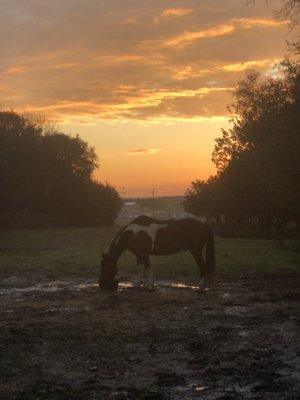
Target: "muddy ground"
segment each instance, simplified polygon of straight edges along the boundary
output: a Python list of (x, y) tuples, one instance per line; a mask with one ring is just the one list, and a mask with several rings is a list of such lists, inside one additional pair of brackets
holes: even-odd
[(159, 289), (155, 293), (134, 288), (130, 283), (123, 283), (116, 293), (101, 292), (92, 281), (45, 281), (38, 284), (13, 277), (3, 280), (0, 286), (1, 304), (0, 400), (13, 399), (23, 400), (40, 399), (66, 400), (79, 399), (142, 399), (216, 399), (220, 400), (241, 399), (297, 399), (300, 392), (299, 339), (299, 277), (290, 274), (284, 278), (280, 276), (253, 277), (241, 276), (230, 279), (220, 276), (217, 290), (203, 293), (197, 292), (196, 288), (182, 283), (159, 281)]

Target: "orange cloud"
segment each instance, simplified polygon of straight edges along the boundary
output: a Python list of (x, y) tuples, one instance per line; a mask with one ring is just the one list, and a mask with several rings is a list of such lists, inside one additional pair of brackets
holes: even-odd
[(193, 11), (191, 8), (171, 8), (164, 10), (161, 15), (163, 17), (180, 17), (189, 14)]
[(234, 26), (232, 25), (228, 25), (224, 24), (226, 25), (221, 25), (209, 28), (204, 30), (198, 31), (186, 31), (166, 41), (165, 44), (168, 46), (179, 46), (186, 45), (198, 39), (204, 38), (221, 36), (227, 34), (228, 34), (234, 31)]
[(72, 68), (77, 66), (77, 63), (66, 62), (64, 63), (49, 65), (50, 64), (40, 65), (42, 64), (34, 65), (27, 65), (15, 67), (10, 67), (4, 70), (4, 74), (11, 75), (18, 75), (39, 70), (58, 70), (63, 69)]
[(187, 45), (196, 40), (205, 38), (216, 37), (230, 34), (234, 32), (237, 28), (248, 29), (259, 26), (272, 27), (282, 26), (287, 24), (287, 21), (279, 21), (271, 19), (253, 18), (234, 18), (227, 24), (222, 24), (210, 27), (206, 29), (197, 31), (186, 31), (172, 38), (165, 41), (165, 45), (173, 47), (178, 46), (183, 46)]
[(273, 19), (267, 18), (237, 18), (232, 21), (240, 24), (243, 28), (247, 29), (258, 26), (274, 27), (287, 25), (289, 21), (281, 20), (281, 21)]
[(28, 67), (20, 66), (18, 67), (13, 67), (7, 68), (4, 72), (5, 74), (12, 75), (16, 75), (25, 73), (30, 70), (29, 69)]
[(267, 66), (273, 64), (275, 60), (265, 59), (261, 59), (263, 60), (255, 60), (230, 64), (223, 65), (222, 68), (223, 70), (231, 72), (237, 72), (246, 70), (250, 68), (254, 68)]

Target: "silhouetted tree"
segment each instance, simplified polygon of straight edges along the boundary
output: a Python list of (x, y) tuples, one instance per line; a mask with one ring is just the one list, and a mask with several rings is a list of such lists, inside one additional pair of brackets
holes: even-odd
[[(278, 5), (279, 8), (275, 10), (278, 17), (283, 19), (287, 19), (290, 23), (291, 27), (294, 28), (299, 22), (300, 8), (300, 4), (299, 0), (283, 0), (281, 1), (281, 5), (282, 6)], [(268, 0), (264, 0), (266, 4), (272, 5), (272, 1)], [(248, 1), (249, 5), (251, 3), (255, 4), (257, 0), (250, 0)]]
[[(217, 176), (201, 183), (200, 190), (195, 190), (195, 184), (187, 191), (186, 202), (186, 209), (199, 216), (199, 208), (213, 216), (217, 214), (221, 215), (226, 219), (234, 219), (241, 222), (253, 219), (258, 222), (261, 226), (275, 224), (279, 227), (284, 226), (288, 220), (300, 221), (300, 160), (299, 156), (300, 140), (300, 74), (299, 67), (296, 63), (286, 60), (278, 66), (278, 77), (262, 80), (257, 72), (249, 71), (245, 78), (238, 82), (234, 90), (235, 103), (230, 106), (232, 127), (228, 130), (223, 130), (221, 136), (216, 140), (216, 144), (213, 154), (213, 160), (218, 170)], [(207, 205), (210, 201), (212, 205), (213, 213)]]
[(98, 183), (92, 180), (92, 173), (98, 165), (98, 160), (94, 149), (77, 136), (73, 137), (65, 134), (35, 118), (24, 116), (9, 110), (9, 112), (0, 112), (0, 211), (24, 210), (49, 214), (55, 217), (58, 224), (71, 225), (92, 225), (111, 224), (116, 217), (121, 207), (120, 197), (112, 187)]
[(196, 180), (191, 183), (191, 187), (187, 189), (183, 203), (183, 206), (186, 211), (193, 214), (198, 217), (204, 216), (208, 219), (213, 217), (217, 219), (220, 215), (219, 207), (217, 203), (218, 199), (217, 195), (218, 191), (217, 188), (218, 182), (215, 177), (210, 177), (207, 181), (201, 180)]

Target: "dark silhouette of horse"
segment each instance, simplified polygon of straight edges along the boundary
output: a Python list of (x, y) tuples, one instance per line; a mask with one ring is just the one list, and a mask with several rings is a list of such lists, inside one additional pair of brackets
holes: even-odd
[[(163, 220), (159, 220), (142, 215), (136, 218), (127, 225), (121, 229), (111, 244), (108, 253), (103, 255), (99, 283), (100, 287), (110, 289), (116, 289), (118, 285), (118, 281), (114, 278), (117, 272), (117, 263), (120, 257), (125, 250), (131, 251), (136, 257), (139, 268), (139, 284), (143, 284), (143, 275), (146, 274), (150, 288), (154, 290), (154, 279), (149, 257), (151, 255), (169, 255), (177, 252), (181, 250), (190, 251), (199, 267), (200, 275), (200, 288), (203, 289), (213, 282), (215, 267), (214, 235), (210, 227), (198, 220), (190, 218)], [(202, 252), (206, 244), (206, 260), (203, 259)]]

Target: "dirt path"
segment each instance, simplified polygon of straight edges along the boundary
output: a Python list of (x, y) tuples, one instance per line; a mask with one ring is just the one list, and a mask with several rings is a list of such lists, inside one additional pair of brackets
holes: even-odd
[(130, 283), (123, 284), (118, 292), (111, 294), (100, 292), (93, 282), (67, 281), (43, 282), (38, 285), (12, 278), (3, 282), (0, 287), (1, 358), (0, 399), (49, 399), (53, 400), (92, 399), (178, 399), (182, 400), (189, 399), (296, 399), (300, 391), (299, 340), (299, 292), (299, 280), (294, 277), (274, 278), (223, 281), (217, 291), (199, 294), (195, 287), (173, 282), (160, 282), (159, 290), (153, 293), (132, 288)]

